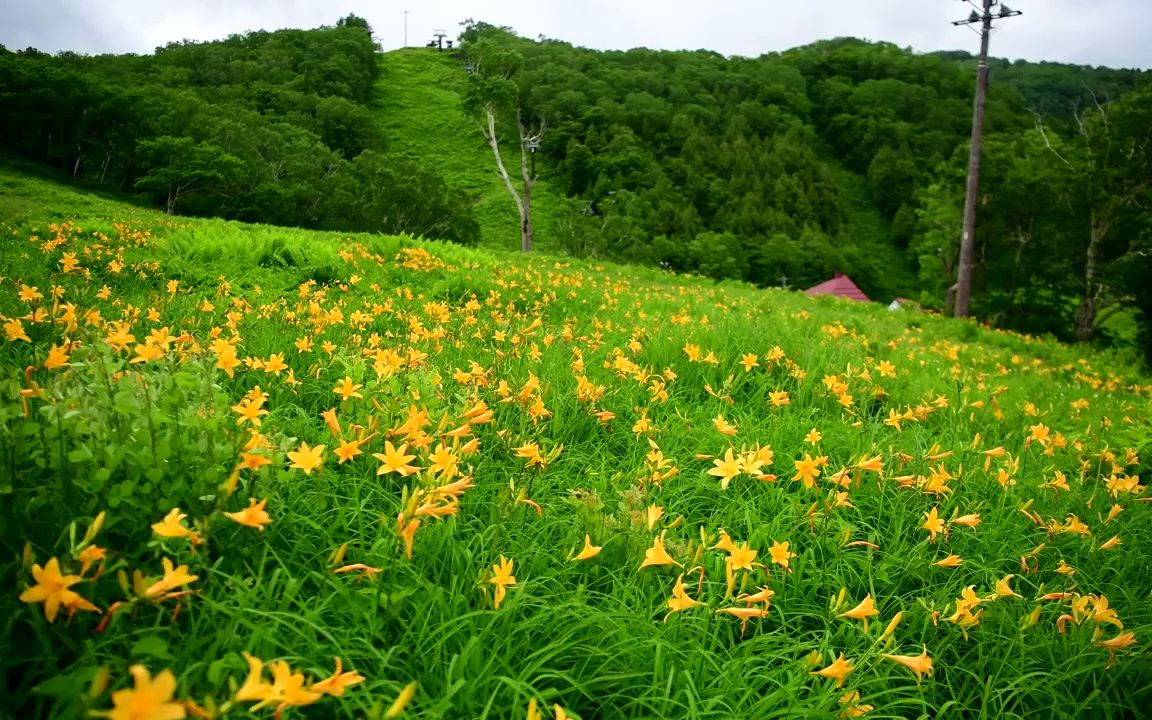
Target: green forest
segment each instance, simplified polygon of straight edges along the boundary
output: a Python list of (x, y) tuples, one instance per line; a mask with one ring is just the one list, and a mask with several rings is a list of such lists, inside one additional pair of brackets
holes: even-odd
[[(899, 295), (941, 311), (956, 274), (976, 61), (964, 52), (926, 53), (842, 37), (752, 59), (702, 51), (593, 51), (556, 40), (520, 38), (512, 29), (471, 21), (462, 28), (460, 49), (445, 54), (478, 148), (486, 148), (478, 108), (493, 108), (500, 143), (518, 153), (521, 128), (539, 131), (538, 173), (549, 189), (547, 219), (536, 235), (566, 254), (665, 267), (673, 271), (801, 289), (844, 271), (872, 298), (886, 302)], [(474, 245), (481, 240), (484, 218), (475, 212), (476, 194), (459, 178), (397, 146), (382, 129), (390, 83), (367, 22), (351, 15), (329, 28), (240, 34), (214, 43), (172, 43), (147, 56), (88, 56), (0, 50), (0, 149), (9, 158), (187, 215), (212, 216), (306, 228), (410, 234)], [(1148, 72), (994, 59), (978, 220), (973, 311), (984, 323), (1020, 332), (1152, 350), (1152, 83)], [(483, 171), (497, 177), (490, 153)], [(400, 54), (437, 53), (435, 49), (408, 49)]]

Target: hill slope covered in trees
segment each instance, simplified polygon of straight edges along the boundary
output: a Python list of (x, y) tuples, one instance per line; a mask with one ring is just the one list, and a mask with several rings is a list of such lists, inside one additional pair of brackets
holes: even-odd
[[(756, 58), (727, 58), (713, 52), (594, 51), (551, 40), (528, 41), (506, 29), (478, 23), (464, 31), (465, 50), (473, 64), (515, 84), (521, 113), (549, 118), (552, 130), (542, 145), (553, 162), (553, 179), (590, 209), (565, 241), (583, 251), (773, 286), (786, 277), (805, 286), (843, 269), (873, 296), (912, 295), (931, 307), (941, 307), (954, 279), (970, 128), (974, 62), (967, 53), (918, 54), (892, 46), (842, 38)], [(1098, 338), (1108, 317), (1119, 310), (1148, 326), (1150, 262), (1149, 161), (1152, 156), (1152, 93), (1147, 72), (995, 61), (987, 124), (988, 135), (977, 238), (976, 313), (985, 319), (1021, 330), (1084, 340)]]
[[(468, 25), (458, 55), (421, 49), (378, 54), (365, 21), (350, 16), (331, 28), (251, 33), (212, 43), (172, 43), (149, 56), (79, 56), (0, 51), (0, 125), (6, 154), (48, 166), (88, 184), (142, 194), (171, 211), (322, 229), (412, 234), (514, 248), (517, 210), (499, 178), (476, 120), (476, 108), (499, 100), (499, 138), (513, 175), (519, 162), (517, 124), (544, 124), (533, 214), (542, 246), (576, 255), (649, 264), (763, 285), (804, 287), (844, 270), (872, 297), (909, 296), (941, 309), (955, 274), (975, 60), (965, 52), (920, 54), (887, 45), (841, 38), (755, 58), (728, 58), (709, 51), (592, 51), (554, 40), (528, 40), (483, 22)], [(977, 243), (974, 312), (987, 322), (1031, 333), (1152, 346), (1149, 332), (1152, 219), (1149, 214), (1152, 101), (1147, 72), (994, 60)]]
[(249, 33), (210, 43), (171, 43), (148, 56), (48, 56), (34, 51), (0, 52), (0, 130), (4, 152), (60, 170), (72, 178), (108, 188), (145, 193), (172, 212), (322, 229), (422, 234), (471, 244), (480, 236), (468, 196), (410, 158), (390, 152), (373, 111), (379, 67), (376, 47), (366, 23), (351, 16), (332, 28)]

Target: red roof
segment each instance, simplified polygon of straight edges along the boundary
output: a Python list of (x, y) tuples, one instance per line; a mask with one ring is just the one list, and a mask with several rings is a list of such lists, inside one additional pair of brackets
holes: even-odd
[(869, 298), (857, 287), (849, 277), (837, 272), (833, 278), (804, 291), (808, 295), (812, 296), (821, 295), (834, 295), (868, 303)]

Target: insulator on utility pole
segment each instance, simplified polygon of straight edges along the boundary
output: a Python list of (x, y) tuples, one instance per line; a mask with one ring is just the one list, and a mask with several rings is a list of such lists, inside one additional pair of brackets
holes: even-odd
[(968, 19), (953, 22), (955, 26), (980, 24), (981, 45), (978, 61), (978, 77), (975, 97), (966, 196), (955, 297), (954, 316), (965, 317), (969, 314), (971, 291), (974, 237), (978, 197), (984, 122), (989, 74), (988, 56), (991, 31), (995, 20), (1018, 16), (1023, 13), (998, 4), (998, 0), (982, 0), (982, 13), (973, 12)]

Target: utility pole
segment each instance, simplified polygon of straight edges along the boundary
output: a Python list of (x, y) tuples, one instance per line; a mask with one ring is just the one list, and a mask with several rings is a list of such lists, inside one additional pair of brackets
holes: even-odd
[(989, 74), (988, 58), (990, 38), (994, 20), (1018, 16), (1023, 13), (1009, 9), (997, 0), (982, 0), (982, 7), (971, 0), (965, 0), (976, 8), (967, 19), (954, 22), (955, 26), (969, 26), (980, 25), (981, 44), (978, 62), (978, 75), (975, 99), (965, 205), (954, 310), (954, 317), (966, 317), (969, 313), (974, 237), (979, 189), (980, 170), (986, 102)]
[(404, 9), (403, 13), (404, 19), (404, 47), (407, 48), (408, 46), (408, 17), (409, 11)]

